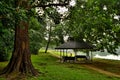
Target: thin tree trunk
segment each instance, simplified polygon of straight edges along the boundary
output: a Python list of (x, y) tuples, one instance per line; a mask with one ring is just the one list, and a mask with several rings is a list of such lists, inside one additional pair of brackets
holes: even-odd
[(50, 26), (49, 34), (48, 39), (47, 45), (45, 51), (45, 53), (47, 53), (47, 49), (48, 50), (51, 39), (51, 28), (53, 27)]

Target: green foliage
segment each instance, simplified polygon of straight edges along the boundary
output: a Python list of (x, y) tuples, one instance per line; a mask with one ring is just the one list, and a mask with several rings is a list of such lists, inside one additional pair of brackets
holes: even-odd
[(108, 0), (77, 0), (77, 3), (75, 7), (72, 7), (70, 13), (69, 18), (69, 22), (68, 33), (69, 35), (74, 37), (78, 39), (79, 38), (86, 40), (86, 41), (91, 43), (95, 45), (96, 45), (99, 50), (104, 51), (106, 48), (109, 53), (116, 54), (116, 50), (120, 44), (119, 45), (120, 40), (120, 36), (117, 35), (120, 33), (120, 23), (119, 19), (117, 19), (113, 18), (117, 15), (118, 16), (120, 16), (120, 14), (118, 14), (119, 10), (120, 10), (119, 7), (116, 7), (120, 4), (120, 0), (116, 0), (112, 1)]
[[(10, 55), (5, 47), (4, 48), (0, 48), (0, 62), (3, 61), (5, 61), (9, 60), (9, 55)], [(0, 45), (0, 47), (1, 47), (1, 46)]]
[(2, 20), (1, 18), (3, 26), (8, 27), (13, 27), (15, 22), (15, 16), (14, 18), (15, 14), (15, 12), (14, 3), (13, 5), (14, 1), (12, 0), (7, 1), (9, 0), (1, 0), (0, 3), (0, 17), (2, 17)]
[[(13, 38), (14, 40), (13, 33), (14, 33), (13, 28), (12, 30), (14, 23), (14, 19), (12, 18), (13, 14), (12, 14), (14, 9), (11, 7), (13, 7), (12, 2), (13, 4), (13, 0), (1, 0), (0, 3), (0, 17), (2, 17), (2, 19), (0, 19), (0, 61), (5, 61), (9, 59), (10, 54), (8, 53), (12, 53), (11, 52), (13, 48)], [(12, 28), (10, 28), (11, 26)]]
[(3, 61), (8, 60), (8, 59), (10, 55), (9, 53), (11, 53), (13, 48), (13, 44), (14, 34), (12, 33), (14, 33), (13, 29), (9, 28), (9, 29), (3, 26), (1, 22), (0, 23), (0, 61)]
[[(18, 25), (18, 22), (24, 20), (24, 21), (28, 21), (29, 18), (28, 17), (34, 16), (36, 15), (35, 11), (36, 10), (32, 8), (28, 10), (24, 9), (24, 5), (23, 7), (18, 7), (17, 5), (17, 1), (11, 0), (1, 0), (0, 3), (0, 17), (2, 16), (0, 23), (2, 26), (3, 27), (4, 25), (4, 28), (2, 28), (0, 27), (1, 28), (0, 31), (1, 32), (2, 32), (4, 33), (0, 35), (3, 35), (1, 36), (0, 37), (2, 37), (1, 40), (4, 40), (0, 42), (4, 45), (2, 45), (0, 46), (10, 47), (11, 51), (13, 47), (10, 46), (13, 46), (13, 42), (9, 42), (14, 40), (10, 40), (11, 38), (14, 39), (13, 35), (14, 31), (13, 29), (15, 28), (15, 25)], [(31, 43), (30, 41), (31, 47), (30, 45), (31, 49), (32, 54), (33, 53), (38, 53), (36, 52), (40, 49), (42, 42), (41, 44), (43, 37), (43, 33), (40, 32), (43, 31), (43, 25), (41, 28), (41, 24), (40, 24), (37, 19), (29, 19), (31, 20), (30, 23), (30, 39)], [(30, 2), (28, 3), (32, 4), (34, 0), (30, 0)], [(10, 49), (6, 48), (8, 52), (8, 50)], [(8, 45), (8, 43), (10, 44), (12, 45)], [(9, 29), (6, 29), (7, 28)]]
[[(20, 24), (16, 22), (18, 22), (22, 20), (26, 21), (30, 20), (28, 18), (28, 16), (34, 16), (35, 14), (35, 10), (31, 8), (31, 9), (28, 10), (23, 8), (24, 7), (19, 6), (18, 8), (18, 5), (17, 5), (19, 1), (11, 0), (1, 0), (0, 3), (0, 7), (1, 5), (0, 10), (0, 18), (2, 15), (2, 22), (4, 26), (10, 27), (14, 27), (16, 23), (17, 24)], [(30, 1), (31, 3), (31, 0)]]
[(52, 31), (52, 35), (53, 33), (55, 38), (54, 41), (56, 42), (56, 46), (58, 46), (60, 44), (64, 43), (64, 37), (66, 34), (66, 29), (65, 31), (66, 27), (63, 23), (59, 23), (61, 24), (56, 25), (55, 29)]
[(29, 31), (30, 41), (30, 49), (31, 53), (36, 54), (38, 54), (39, 49), (41, 48), (43, 44), (42, 43), (44, 39), (44, 26), (43, 28), (42, 23), (41, 25), (39, 21), (38, 23), (38, 19), (33, 17), (31, 17), (30, 20), (30, 27)]
[(13, 0), (1, 0), (0, 3), (0, 7), (1, 5), (0, 10), (0, 15), (2, 15), (6, 16), (6, 15), (11, 13), (8, 12), (10, 12), (14, 9), (12, 8), (14, 4), (13, 5)]
[(61, 19), (61, 17), (59, 13), (55, 10), (53, 11), (52, 11), (48, 14), (50, 18), (52, 18), (55, 24), (59, 24)]

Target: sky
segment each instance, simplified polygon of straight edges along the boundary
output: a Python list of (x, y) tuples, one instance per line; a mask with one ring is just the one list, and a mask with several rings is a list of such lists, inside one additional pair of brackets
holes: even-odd
[[(66, 13), (68, 10), (68, 8), (64, 7), (58, 7), (58, 12), (62, 14)], [(75, 6), (76, 2), (76, 0), (71, 0), (69, 4), (69, 6)]]

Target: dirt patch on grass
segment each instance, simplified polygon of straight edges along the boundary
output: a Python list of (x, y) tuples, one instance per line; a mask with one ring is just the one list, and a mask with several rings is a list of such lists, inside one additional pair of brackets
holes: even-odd
[(108, 60), (94, 60), (92, 64), (90, 64), (90, 65), (101, 69), (107, 71), (120, 75), (120, 61)]
[(120, 77), (120, 61), (109, 60), (103, 59), (97, 59), (93, 60), (93, 62), (89, 64), (83, 64), (83, 66), (84, 66), (91, 69), (99, 72), (110, 76)]
[(120, 75), (107, 71), (104, 70), (96, 67), (95, 66), (87, 65), (82, 65), (88, 68), (99, 72), (100, 73), (105, 74), (112, 77), (114, 76), (115, 77), (120, 77)]

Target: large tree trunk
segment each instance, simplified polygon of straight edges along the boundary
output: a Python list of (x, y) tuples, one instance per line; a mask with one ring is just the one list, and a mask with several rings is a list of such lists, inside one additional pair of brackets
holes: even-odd
[(20, 21), (22, 22), (19, 24), (23, 24), (19, 26), (16, 26), (15, 31), (15, 35), (14, 50), (12, 56), (9, 63), (6, 68), (5, 68), (3, 72), (5, 73), (9, 73), (8, 74), (13, 72), (24, 73), (22, 74), (27, 74), (29, 73), (33, 75), (37, 75), (38, 73), (34, 68), (31, 62), (31, 56), (29, 48), (29, 44), (28, 29), (28, 23), (24, 22)]
[[(29, 48), (29, 40), (28, 31), (29, 23), (26, 21), (23, 20), (19, 21), (21, 20), (16, 20), (15, 31), (15, 35), (14, 48), (11, 59), (10, 60), (10, 61), (6, 67), (3, 71), (3, 73), (8, 73), (6, 74), (14, 73), (18, 73), (29, 74), (29, 73), (33, 75), (38, 75), (38, 73), (34, 68), (31, 61), (31, 56)], [(16, 0), (16, 8), (19, 7), (21, 7), (27, 10), (29, 8), (28, 1), (30, 0)], [(19, 11), (19, 10), (20, 9), (16, 10)]]

